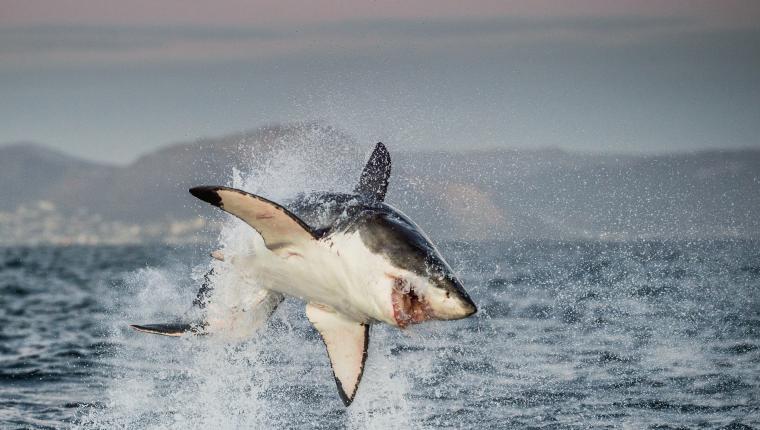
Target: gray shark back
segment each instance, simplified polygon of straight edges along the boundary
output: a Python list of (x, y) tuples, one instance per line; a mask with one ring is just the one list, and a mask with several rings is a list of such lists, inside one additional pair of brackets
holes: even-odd
[(307, 194), (301, 194), (284, 204), (286, 208), (296, 215), (323, 237), (335, 231), (341, 226), (348, 222), (360, 212), (366, 203), (360, 195), (355, 194), (331, 192), (316, 192)]
[(297, 216), (313, 229), (319, 232), (324, 236), (338, 230), (347, 224), (366, 207), (380, 204), (384, 201), (388, 186), (391, 172), (391, 162), (390, 155), (382, 143), (377, 143), (364, 167), (358, 182), (352, 193), (324, 192), (317, 192), (306, 194), (302, 194), (285, 203), (285, 207)]

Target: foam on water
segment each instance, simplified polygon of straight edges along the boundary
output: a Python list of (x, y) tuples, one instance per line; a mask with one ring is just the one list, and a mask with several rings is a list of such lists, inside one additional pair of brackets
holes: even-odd
[[(0, 248), (0, 427), (19, 428), (153, 429), (318, 428), (384, 428), (402, 426), (417, 428), (735, 428), (760, 427), (760, 248), (757, 241), (554, 241), (437, 243), (480, 309), (474, 317), (459, 321), (425, 323), (402, 331), (383, 325), (372, 326), (368, 364), (354, 404), (347, 410), (338, 397), (323, 343), (303, 315), (303, 302), (286, 299), (264, 328), (252, 335), (236, 329), (206, 337), (169, 338), (138, 333), (127, 328), (128, 323), (170, 322), (187, 311), (209, 267), (218, 266), (213, 312), (220, 316), (243, 306), (256, 286), (241, 281), (206, 254), (216, 248), (231, 253), (253, 250), (257, 235), (244, 223), (209, 206), (202, 215), (217, 216), (226, 223), (218, 241), (203, 246), (171, 248), (161, 246)], [(260, 170), (232, 172), (228, 184), (280, 201), (302, 191), (321, 189), (350, 190), (359, 174), (364, 146), (323, 150), (330, 133), (316, 129), (279, 145), (280, 151)], [(405, 179), (398, 175), (391, 195), (403, 211), (415, 206), (397, 191)]]
[(339, 401), (321, 341), (303, 317), (303, 304), (287, 300), (260, 334), (235, 342), (218, 337), (171, 339), (137, 333), (126, 328), (127, 323), (164, 321), (182, 313), (193, 298), (209, 259), (199, 249), (153, 246), (0, 248), (0, 428), (110, 428), (375, 427), (404, 424), (417, 428), (741, 428), (760, 428), (760, 248), (757, 242), (613, 242), (579, 241), (568, 243), (557, 242), (440, 244), (481, 309), (472, 319), (417, 325), (403, 332), (381, 325), (373, 326), (366, 375), (353, 406), (347, 410)]

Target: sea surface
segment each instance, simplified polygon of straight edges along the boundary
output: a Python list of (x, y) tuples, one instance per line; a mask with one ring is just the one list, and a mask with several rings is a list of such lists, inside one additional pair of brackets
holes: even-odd
[(141, 334), (128, 329), (128, 324), (171, 321), (189, 308), (209, 260), (204, 246), (44, 247), (0, 248), (0, 428), (169, 429), (318, 428), (658, 428), (760, 428), (760, 242), (745, 241), (660, 242), (543, 241), (507, 243), (442, 243), (441, 249), (481, 309), (475, 317), (460, 321), (422, 324), (403, 331), (380, 325), (373, 326), (366, 372), (354, 404), (346, 409), (339, 399), (323, 345), (303, 314), (303, 303), (289, 298), (274, 314), (268, 326), (249, 339), (235, 342), (210, 336), (179, 339)]

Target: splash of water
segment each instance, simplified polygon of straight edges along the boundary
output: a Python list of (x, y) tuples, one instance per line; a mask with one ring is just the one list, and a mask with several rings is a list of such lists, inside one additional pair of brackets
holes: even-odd
[[(388, 346), (392, 334), (384, 327), (374, 327), (364, 382), (352, 407), (347, 412), (338, 399), (325, 350), (319, 338), (303, 316), (303, 304), (292, 299), (283, 303), (267, 325), (256, 331), (250, 330), (251, 321), (244, 311), (258, 287), (236, 277), (223, 262), (213, 261), (193, 267), (186, 265), (143, 269), (126, 275), (123, 284), (124, 300), (113, 311), (110, 340), (120, 346), (112, 356), (103, 357), (111, 373), (101, 406), (85, 408), (78, 424), (81, 428), (169, 429), (208, 428), (247, 428), (307, 426), (314, 427), (386, 428), (399, 418), (408, 423), (413, 421), (406, 400), (410, 385), (407, 374), (394, 361)], [(229, 185), (281, 202), (310, 189), (350, 191), (361, 167), (355, 146), (336, 148), (326, 141), (331, 135), (319, 127), (278, 142), (276, 154), (256, 172), (233, 170)], [(153, 322), (170, 321), (187, 311), (202, 277), (209, 267), (215, 267), (213, 299), (207, 310), (209, 319), (237, 318), (232, 331), (203, 337), (170, 338), (139, 334), (125, 329), (128, 322), (148, 321)], [(261, 238), (248, 226), (234, 217), (228, 217), (220, 233), (217, 248), (230, 255), (254, 252)]]

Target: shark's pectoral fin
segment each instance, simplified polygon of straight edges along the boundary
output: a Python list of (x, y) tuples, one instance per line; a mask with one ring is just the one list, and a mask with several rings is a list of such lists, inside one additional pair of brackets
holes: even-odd
[(337, 313), (320, 305), (310, 304), (306, 305), (306, 314), (308, 318), (320, 334), (326, 347), (340, 396), (346, 406), (350, 405), (354, 398), (363, 373), (369, 341), (369, 324), (352, 321)]
[(303, 243), (317, 238), (317, 234), (303, 221), (285, 208), (278, 204), (259, 196), (235, 189), (221, 186), (202, 186), (190, 189), (191, 194), (241, 219), (255, 229), (263, 238), (267, 248), (277, 253), (293, 253), (287, 250), (296, 248)]
[(129, 326), (136, 330), (142, 332), (167, 336), (178, 337), (187, 334), (205, 334), (202, 325), (186, 323), (169, 323), (167, 324), (154, 324), (138, 325), (134, 324)]

